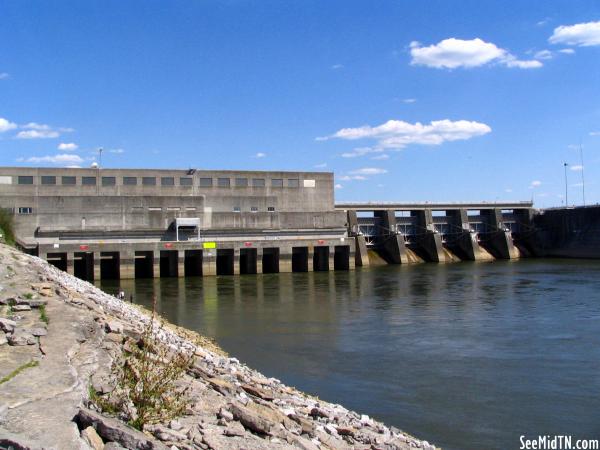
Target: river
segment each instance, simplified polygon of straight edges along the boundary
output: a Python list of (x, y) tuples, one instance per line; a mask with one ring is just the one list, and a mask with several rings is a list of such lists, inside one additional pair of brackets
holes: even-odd
[(103, 281), (101, 287), (112, 294), (120, 287), (138, 303), (150, 306), (155, 295), (159, 312), (174, 323), (214, 338), (227, 352), (256, 369), (304, 391), (374, 417), (446, 449), (519, 449), (519, 436), (567, 434), (582, 438), (600, 438), (600, 261), (533, 259), (513, 262), (434, 264), (370, 268), (347, 272), (302, 273), (171, 279)]

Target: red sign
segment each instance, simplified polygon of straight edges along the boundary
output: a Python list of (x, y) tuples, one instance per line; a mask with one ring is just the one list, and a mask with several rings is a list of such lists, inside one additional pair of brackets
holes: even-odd
[(322, 245), (323, 244), (326, 242), (323, 240), (318, 240), (318, 244)]
[(244, 244), (246, 247), (250, 247), (252, 246), (252, 242), (244, 242)]
[(173, 244), (169, 243), (167, 243), (163, 246), (166, 248), (172, 248)]
[(89, 248), (89, 246), (87, 245), (80, 245), (79, 248), (81, 250), (88, 250)]

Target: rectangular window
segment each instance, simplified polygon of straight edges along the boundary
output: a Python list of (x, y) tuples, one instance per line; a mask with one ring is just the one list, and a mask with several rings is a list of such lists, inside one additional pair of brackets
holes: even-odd
[(116, 178), (114, 177), (102, 177), (102, 186), (115, 186), (116, 184)]
[(161, 177), (161, 185), (164, 186), (174, 186), (174, 177)]
[(181, 186), (192, 186), (193, 184), (193, 178), (189, 177), (181, 177), (179, 181)]
[(283, 187), (283, 179), (272, 179), (272, 187)]
[(18, 184), (21, 185), (32, 185), (33, 183), (33, 176), (18, 176)]
[(76, 185), (76, 177), (74, 176), (62, 176), (62, 180), (61, 181), (62, 185)]
[(160, 207), (148, 207), (148, 210), (151, 211), (162, 211), (162, 208)]
[(41, 184), (44, 185), (56, 185), (56, 177), (54, 176), (42, 176), (41, 179)]
[(199, 182), (199, 186), (202, 187), (211, 187), (213, 186), (213, 182), (212, 178), (200, 178)]
[(271, 207), (273, 206), (267, 208), (268, 213), (269, 212), (275, 212), (275, 207)]
[(254, 178), (252, 181), (252, 186), (255, 187), (265, 187), (265, 179), (261, 178)]
[(230, 187), (230, 179), (228, 178), (218, 178), (218, 187), (226, 187), (226, 188)]
[(137, 185), (137, 177), (123, 177), (123, 185)]
[(236, 178), (235, 181), (235, 186), (238, 187), (247, 187), (248, 185), (248, 179), (246, 178)]
[(142, 185), (151, 186), (155, 186), (156, 184), (156, 178), (154, 177), (143, 177), (142, 180)]
[(233, 208), (233, 212), (236, 212), (237, 213), (241, 212), (241, 207), (239, 206), (234, 206)]
[(180, 211), (180, 207), (167, 207), (167, 211)]
[(19, 207), (18, 209), (18, 213), (21, 214), (32, 214), (32, 207)]
[(89, 176), (86, 176), (82, 177), (82, 185), (96, 185), (96, 177)]
[(255, 213), (258, 212), (258, 207), (254, 206), (251, 207), (251, 212)]
[(196, 207), (186, 207), (186, 209), (185, 207), (186, 211), (196, 211)]
[(298, 188), (299, 186), (299, 179), (288, 179), (288, 187), (291, 188)]

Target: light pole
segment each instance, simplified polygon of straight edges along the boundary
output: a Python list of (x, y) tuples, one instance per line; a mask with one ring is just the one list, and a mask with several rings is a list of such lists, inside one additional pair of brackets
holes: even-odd
[(567, 171), (568, 163), (564, 162), (564, 169), (565, 187), (565, 207), (568, 207), (568, 186)]

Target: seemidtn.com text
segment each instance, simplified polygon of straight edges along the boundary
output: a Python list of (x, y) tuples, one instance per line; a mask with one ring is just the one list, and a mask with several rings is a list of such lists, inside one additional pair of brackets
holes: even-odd
[(520, 450), (527, 450), (600, 450), (600, 441), (597, 439), (573, 439), (573, 437), (569, 435), (542, 435), (532, 439), (528, 439), (524, 435), (520, 435)]

